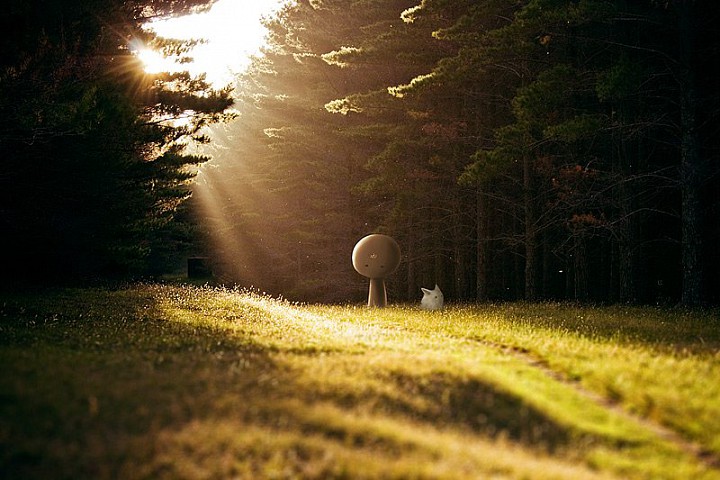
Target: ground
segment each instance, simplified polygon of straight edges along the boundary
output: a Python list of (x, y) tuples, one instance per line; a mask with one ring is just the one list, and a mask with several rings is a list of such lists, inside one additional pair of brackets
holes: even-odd
[(145, 478), (149, 479), (260, 478), (438, 478), (525, 478), (720, 479), (720, 317), (717, 312), (628, 307), (583, 307), (565, 304), (452, 305), (438, 312), (428, 312), (411, 305), (380, 309), (354, 305), (299, 305), (240, 290), (176, 285), (140, 284), (112, 290), (81, 289), (1, 296), (0, 309), (0, 478)]

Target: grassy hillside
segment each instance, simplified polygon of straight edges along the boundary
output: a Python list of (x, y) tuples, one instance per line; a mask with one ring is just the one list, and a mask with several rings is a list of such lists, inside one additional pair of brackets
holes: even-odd
[(716, 312), (698, 313), (627, 307), (582, 308), (559, 304), (456, 306), (433, 313), (401, 305), (379, 310), (356, 306), (304, 306), (233, 290), (179, 286), (137, 285), (120, 290), (69, 290), (0, 298), (0, 479), (72, 479), (339, 478), (720, 479), (720, 318)]

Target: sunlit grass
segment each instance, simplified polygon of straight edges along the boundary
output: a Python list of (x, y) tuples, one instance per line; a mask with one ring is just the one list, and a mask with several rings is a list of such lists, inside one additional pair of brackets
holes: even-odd
[[(637, 479), (720, 478), (720, 470), (710, 464), (720, 453), (719, 353), (720, 325), (716, 313), (693, 313), (645, 308), (581, 308), (561, 304), (454, 306), (436, 313), (402, 306), (374, 310), (358, 306), (303, 306), (232, 288), (135, 285), (118, 291), (78, 290), (2, 298), (0, 308), (0, 470), (9, 478), (449, 478), (624, 478)], [(702, 458), (702, 450), (715, 452)]]
[(558, 305), (534, 305), (510, 308), (494, 307), (459, 309), (450, 314), (439, 330), (454, 336), (479, 339), (526, 351), (570, 379), (580, 380), (583, 385), (638, 414), (669, 426), (720, 454), (720, 384), (713, 379), (720, 378), (720, 318), (716, 312), (692, 313), (676, 310), (618, 307), (586, 308)]

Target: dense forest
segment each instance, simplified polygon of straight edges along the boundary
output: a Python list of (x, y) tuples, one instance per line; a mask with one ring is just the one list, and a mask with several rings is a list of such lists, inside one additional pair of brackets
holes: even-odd
[[(403, 262), (388, 282), (390, 301), (419, 301), (420, 288), (438, 284), (450, 301), (559, 300), (697, 305), (720, 303), (720, 161), (720, 99), (718, 9), (712, 0), (296, 0), (266, 18), (267, 45), (231, 90), (215, 91), (202, 79), (180, 73), (147, 75), (133, 52), (135, 41), (181, 56), (191, 45), (153, 37), (140, 27), (151, 18), (180, 15), (208, 5), (200, 0), (11, 0), (0, 16), (5, 33), (0, 52), (0, 150), (3, 154), (0, 178), (0, 228), (7, 247), (4, 282), (159, 275), (182, 266), (187, 254), (211, 257), (217, 279), (304, 301), (361, 301), (367, 293), (367, 281), (353, 270), (350, 257), (355, 242), (373, 232), (392, 235), (402, 247)], [(218, 124), (227, 114), (233, 100), (237, 119)]]
[(176, 221), (183, 216), (183, 203), (190, 195), (190, 183), (205, 156), (188, 153), (188, 146), (208, 141), (201, 131), (205, 125), (222, 119), (231, 103), (230, 90), (213, 91), (203, 78), (193, 78), (185, 73), (146, 75), (136, 52), (145, 47), (182, 55), (191, 47), (190, 43), (155, 38), (141, 27), (151, 19), (182, 15), (208, 6), (204, 0), (10, 0), (3, 3), (0, 20), (3, 35), (0, 41), (0, 150), (3, 159), (0, 174), (0, 230), (5, 247), (1, 285), (37, 285), (155, 274), (170, 268), (175, 252), (193, 239), (188, 223)]
[(718, 9), (713, 1), (516, 0), (303, 0), (291, 2), (267, 21), (268, 45), (235, 87), (239, 119), (215, 131), (214, 159), (202, 170), (192, 199), (221, 278), (298, 300), (321, 301), (361, 300), (368, 290), (364, 279), (353, 271), (349, 258), (355, 242), (372, 232), (391, 234), (403, 248), (403, 263), (388, 282), (390, 299), (418, 301), (421, 287), (440, 286), (449, 300), (462, 301), (559, 299), (600, 302), (632, 302), (695, 305), (720, 301), (719, 254), (720, 227), (719, 126), (720, 100)]

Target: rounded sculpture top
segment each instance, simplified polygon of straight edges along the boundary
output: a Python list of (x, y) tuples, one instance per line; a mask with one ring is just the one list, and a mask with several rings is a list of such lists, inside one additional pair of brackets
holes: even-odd
[(391, 237), (381, 234), (371, 234), (358, 241), (353, 250), (352, 257), (353, 265), (357, 272), (366, 277), (373, 278), (383, 278), (392, 273), (396, 270), (400, 263), (401, 257), (401, 252), (398, 243)]

